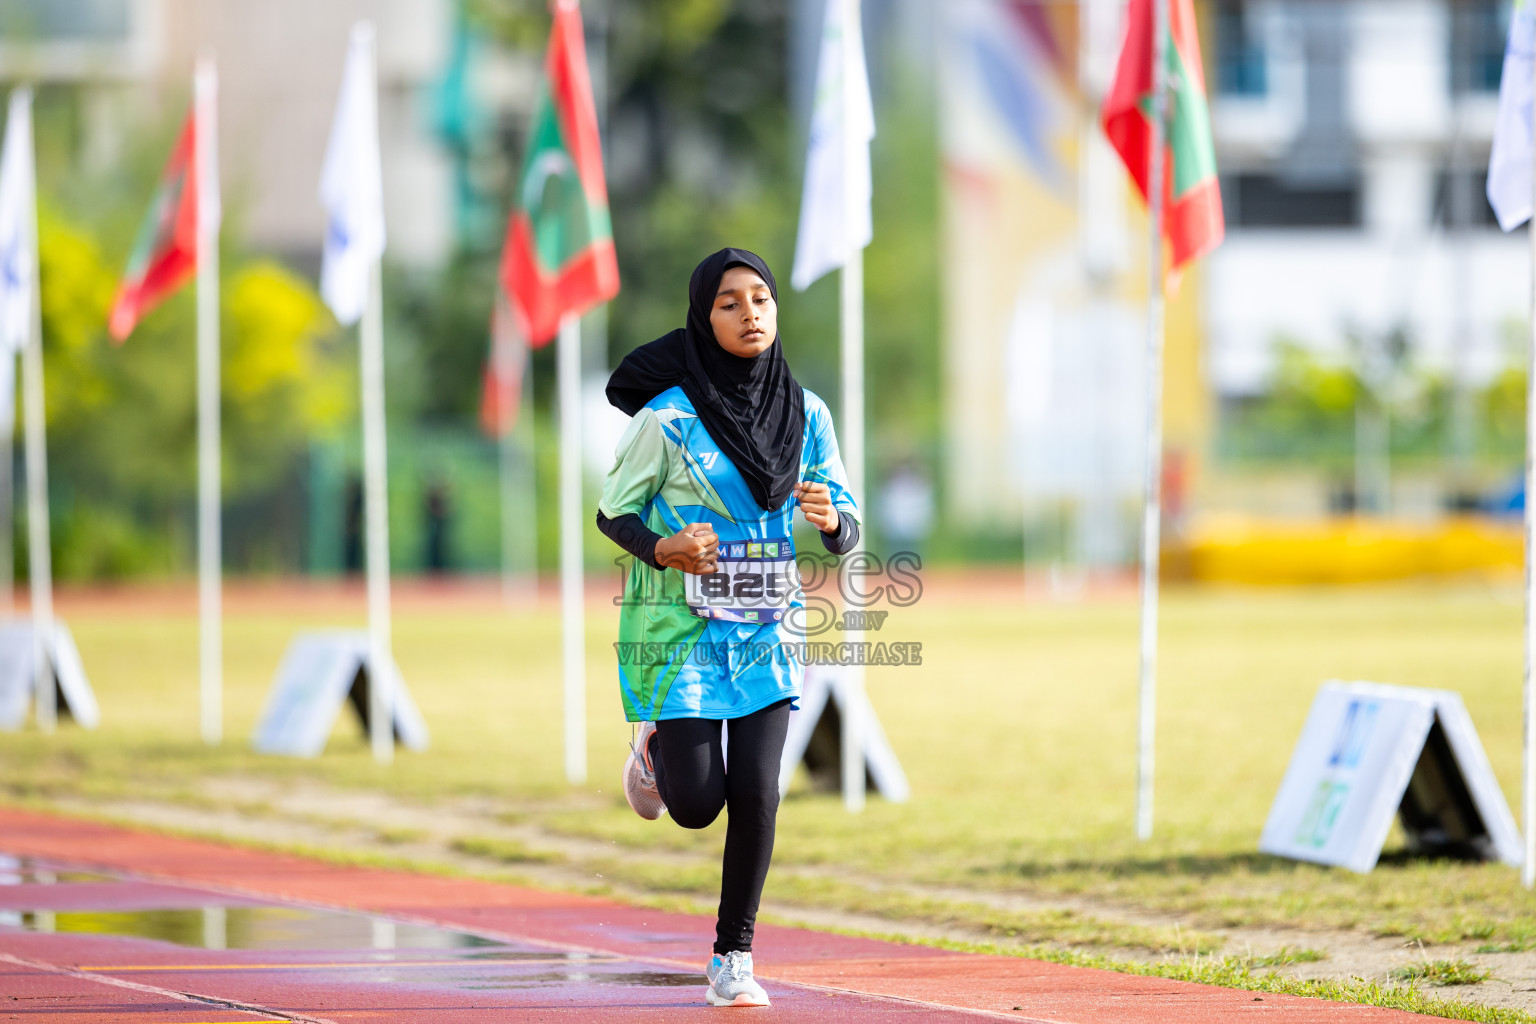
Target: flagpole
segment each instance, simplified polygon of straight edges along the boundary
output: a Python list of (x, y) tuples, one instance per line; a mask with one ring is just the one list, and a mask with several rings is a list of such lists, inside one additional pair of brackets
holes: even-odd
[(522, 353), (523, 368), (519, 383), (518, 414), (511, 429), (501, 429), (498, 441), (498, 454), (501, 500), (502, 586), (504, 602), (508, 608), (528, 605), (537, 601), (537, 505), (532, 413), (532, 366), (525, 349)]
[(15, 594), (14, 497), (15, 493), (14, 467), (16, 367), (16, 354), (7, 347), (0, 356), (9, 361), (6, 371), (0, 374), (0, 379), (9, 391), (0, 406), (10, 411), (0, 422), (0, 489), (0, 617), (9, 617), (15, 614)]
[[(860, 36), (862, 29), (860, 0), (841, 0), (847, 4), (844, 15), (842, 112), (844, 197), (842, 233), (847, 250), (840, 277), (843, 458), (852, 494), (861, 509), (865, 507), (864, 311), (863, 250), (854, 240), (855, 209), (862, 197), (857, 148), (864, 143), (855, 114), (856, 94), (851, 75), (859, 65)], [(841, 776), (846, 811), (861, 813), (866, 803), (863, 708), (866, 670), (857, 661), (844, 669), (845, 699), (841, 708), (842, 740)], [(855, 646), (863, 641), (863, 630), (847, 630), (843, 641)], [(849, 557), (860, 557), (865, 544), (862, 537)]]
[(57, 694), (51, 657), (53, 624), (50, 536), (48, 516), (46, 446), (39, 276), (34, 274), (33, 321), (30, 340), (23, 352), (25, 443), (28, 497), (29, 573), (38, 725), (43, 732), (52, 734), (57, 724)]
[[(842, 337), (842, 357), (843, 459), (849, 482), (849, 488), (860, 508), (864, 508), (864, 440), (862, 250), (852, 249), (841, 273)], [(843, 668), (845, 699), (841, 708), (842, 740), (841, 770), (845, 809), (852, 813), (862, 812), (866, 802), (863, 713), (865, 686), (865, 668), (856, 662)], [(843, 641), (856, 646), (865, 638), (862, 630), (845, 630)], [(858, 558), (864, 553), (865, 541), (862, 535), (848, 558)]]
[(368, 723), (373, 755), (380, 764), (391, 763), (394, 753), (393, 678), (387, 509), (387, 479), (384, 390), (382, 292), (380, 262), (376, 257), (370, 261), (366, 298), (360, 329), (363, 424), (369, 678), (368, 695)]
[(217, 91), (216, 67), (211, 57), (200, 59), (195, 76), (194, 127), (198, 239), (197, 243), (198, 517), (201, 728), (202, 737), (209, 746), (221, 743), (223, 733), (221, 587), (222, 554), (221, 531), (219, 244), (216, 113)]
[(1162, 411), (1164, 328), (1164, 287), (1163, 264), (1164, 165), (1167, 93), (1166, 61), (1169, 26), (1168, 0), (1152, 0), (1153, 19), (1152, 108), (1148, 177), (1149, 241), (1149, 287), (1145, 369), (1145, 440), (1139, 674), (1136, 816), (1137, 838), (1150, 839), (1153, 827), (1153, 792), (1156, 708), (1156, 674), (1161, 518)]
[(560, 321), (557, 356), (560, 427), (560, 547), (565, 768), (568, 782), (579, 785), (587, 780), (583, 569), (580, 389), (581, 355), (581, 329), (579, 316), (567, 314)]
[[(1522, 800), (1525, 850), (1522, 865), (1522, 883), (1527, 890), (1536, 887), (1536, 566), (1536, 512), (1532, 506), (1532, 497), (1536, 492), (1536, 387), (1536, 167), (1533, 167), (1532, 184), (1533, 213), (1529, 221), (1533, 280), (1530, 351), (1528, 356), (1526, 453), (1524, 491), (1525, 552), (1525, 616), (1523, 702), (1524, 711)], [(1536, 134), (1536, 109), (1533, 110), (1532, 132)], [(1536, 59), (1532, 60), (1532, 74), (1536, 80)]]
[(57, 691), (51, 654), (54, 623), (52, 590), (43, 369), (40, 264), (37, 257), (36, 197), (34, 188), (25, 216), (31, 220), (28, 237), (33, 248), (32, 300), (30, 336), (22, 354), (24, 424), (27, 485), (29, 545), (29, 573), (37, 720), (41, 732), (53, 733), (57, 719)]

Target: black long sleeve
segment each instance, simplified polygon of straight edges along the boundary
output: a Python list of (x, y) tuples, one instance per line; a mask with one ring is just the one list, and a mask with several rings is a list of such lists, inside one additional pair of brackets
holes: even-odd
[(597, 526), (609, 539), (641, 561), (657, 569), (665, 568), (655, 559), (656, 544), (663, 538), (647, 527), (637, 514), (627, 513), (611, 520), (599, 510), (596, 520)]
[(848, 512), (838, 509), (839, 529), (835, 534), (820, 533), (821, 541), (828, 552), (837, 555), (845, 554), (854, 548), (859, 538), (859, 525)]

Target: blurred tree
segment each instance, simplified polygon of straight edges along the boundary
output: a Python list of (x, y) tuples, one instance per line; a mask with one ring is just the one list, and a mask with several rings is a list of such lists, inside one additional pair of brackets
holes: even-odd
[[(43, 288), (43, 328), (56, 565), (61, 578), (88, 578), (175, 570), (191, 563), (190, 506), (195, 487), (195, 331), (190, 287), (152, 313), (121, 348), (112, 344), (104, 327), (120, 270), (104, 258), (102, 245), (47, 199), (40, 208), (40, 254)], [(334, 325), (310, 285), (274, 262), (246, 256), (230, 245), (222, 281), (223, 439), (226, 495), (233, 500), (270, 487), (296, 461), (311, 434), (336, 428), (350, 413), (354, 402), (350, 361), (332, 358), (327, 339)]]
[(1241, 404), (1229, 420), (1224, 440), (1236, 445), (1243, 456), (1260, 458), (1293, 455), (1326, 460), (1340, 468), (1353, 461), (1356, 406), (1366, 391), (1353, 365), (1323, 361), (1295, 339), (1280, 339), (1275, 370), (1267, 394)]
[(915, 75), (888, 74), (891, 96), (882, 106), (872, 159), (875, 176), (874, 211), (875, 242), (867, 249), (865, 266), (868, 333), (866, 357), (871, 425), (870, 480), (878, 480), (903, 461), (921, 463), (930, 481), (941, 479), (936, 459), (941, 428), (940, 171), (933, 96), (922, 89)]
[(1493, 378), (1480, 400), (1483, 416), (1478, 435), (1485, 450), (1491, 449), (1493, 453), (1513, 463), (1524, 454), (1526, 443), (1526, 412), (1527, 372), (1524, 366), (1514, 365), (1503, 370)]
[[(1219, 439), (1221, 455), (1239, 461), (1305, 462), (1334, 471), (1350, 468), (1355, 454), (1357, 404), (1386, 399), (1392, 419), (1391, 450), (1393, 458), (1428, 463), (1440, 460), (1448, 448), (1452, 389), (1446, 373), (1417, 366), (1406, 348), (1397, 359), (1393, 382), (1386, 394), (1374, 397), (1361, 380), (1357, 361), (1342, 362), (1325, 359), (1295, 339), (1280, 339), (1276, 368), (1264, 394), (1225, 402)], [(1524, 451), (1525, 369), (1515, 359), (1472, 397), (1479, 414), (1477, 459), (1490, 469), (1499, 472), (1516, 464)]]
[(388, 272), (386, 282), (391, 327), (388, 401), (392, 420), (415, 421), (470, 427), (477, 423), (481, 389), (481, 375), (489, 344), (489, 324), (496, 280), (496, 254), (460, 247), (441, 271)]

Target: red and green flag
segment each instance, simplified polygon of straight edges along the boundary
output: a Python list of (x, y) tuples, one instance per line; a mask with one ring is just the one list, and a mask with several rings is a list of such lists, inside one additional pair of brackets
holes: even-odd
[[(1169, 39), (1166, 48), (1166, 75), (1168, 83), (1168, 116), (1164, 174), (1164, 232), (1171, 248), (1173, 270), (1215, 248), (1224, 236), (1224, 223), (1198, 36), (1192, 0), (1169, 0)], [(1148, 197), (1153, 79), (1153, 0), (1129, 0), (1127, 37), (1118, 59), (1116, 75), (1101, 114), (1105, 134), (1123, 160), (1144, 199)]]
[(197, 233), (197, 195), (194, 116), (190, 114), (167, 164), (147, 216), (142, 225), (112, 308), (108, 329), (119, 343), (127, 338), (142, 317), (192, 276), (196, 267)]
[(501, 282), (511, 300), (518, 328), (531, 345), (540, 346), (555, 337), (562, 317), (579, 314), (614, 297), (619, 292), (619, 276), (612, 235), (596, 115), (586, 57), (581, 16), (577, 0), (554, 0), (552, 31), (513, 214), (510, 219), (501, 269)]

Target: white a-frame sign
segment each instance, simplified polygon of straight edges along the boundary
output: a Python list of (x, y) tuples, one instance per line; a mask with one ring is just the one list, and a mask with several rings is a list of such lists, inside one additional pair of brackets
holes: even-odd
[(815, 784), (820, 788), (836, 790), (840, 780), (842, 731), (840, 715), (850, 701), (857, 701), (862, 711), (862, 735), (867, 787), (876, 790), (889, 802), (904, 802), (911, 796), (908, 780), (884, 733), (878, 718), (862, 687), (848, 686), (839, 667), (807, 665), (797, 709), (791, 715), (781, 764), (780, 792), (786, 792), (798, 763), (803, 761)]
[[(99, 708), (71, 633), (63, 623), (54, 619), (50, 636), (40, 645), (35, 642), (31, 620), (0, 621), (0, 730), (17, 730), (25, 724), (29, 706), (35, 701), (39, 685), (55, 687), (55, 705), (59, 713), (71, 716), (82, 728), (96, 728), (100, 720)], [(39, 646), (48, 665), (41, 667), (36, 663)]]
[(312, 758), (321, 753), (345, 703), (350, 701), (367, 731), (370, 727), (369, 687), (378, 684), (388, 688), (393, 722), (393, 740), (411, 749), (422, 750), (428, 746), (429, 732), (392, 659), (379, 672), (371, 662), (368, 635), (362, 632), (338, 631), (303, 633), (296, 637), (285, 655), (252, 742), (259, 752)]
[(1522, 851), (1516, 825), (1460, 696), (1450, 691), (1334, 681), (1324, 684), (1315, 699), (1258, 844), (1261, 852), (1368, 872), (1375, 867), (1394, 817), (1401, 819), (1411, 852), (1521, 863)]

